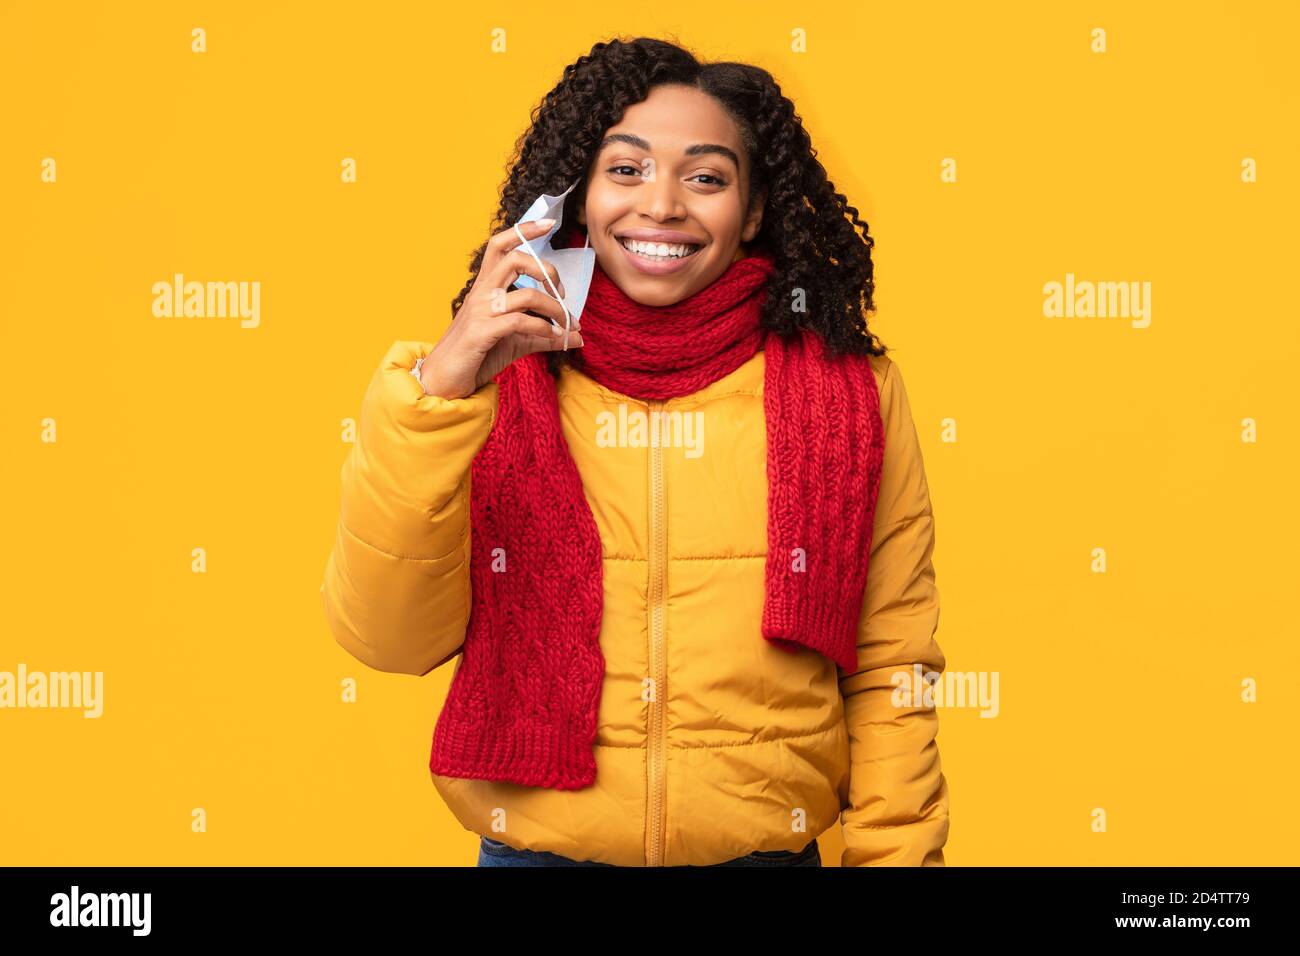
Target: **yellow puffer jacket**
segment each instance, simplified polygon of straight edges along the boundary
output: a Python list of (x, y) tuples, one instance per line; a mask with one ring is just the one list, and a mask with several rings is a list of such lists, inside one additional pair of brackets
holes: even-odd
[[(933, 567), (934, 522), (919, 444), (899, 369), (889, 357), (873, 358), (887, 438), (854, 674), (814, 652), (787, 653), (762, 638), (767, 502), (763, 351), (741, 367), (696, 394), (660, 402), (631, 399), (566, 366), (557, 385), (561, 421), (600, 534), (604, 558), (604, 615), (600, 640), (607, 667), (599, 707), (596, 784), (583, 790), (565, 791), (431, 775), (440, 794), (464, 828), (514, 846), (624, 866), (711, 865), (755, 851), (798, 850), (839, 820), (843, 825), (843, 865), (943, 865), (950, 802), (936, 742), (938, 719), (934, 707), (895, 705), (895, 672), (942, 672), (946, 661), (935, 639), (940, 609)], [(410, 371), (432, 343), (399, 340), (384, 357), (363, 399), (358, 438), (342, 468), (341, 515), (321, 590), (328, 625), (339, 645), (377, 670), (423, 676), (460, 653), (470, 612), (469, 466), (494, 425), (499, 386), (492, 382), (458, 401), (426, 395)], [(609, 446), (599, 435), (602, 411), (618, 416), (621, 403), (629, 413), (705, 411), (702, 442), (678, 447)], [(643, 694), (649, 677), (659, 694)]]

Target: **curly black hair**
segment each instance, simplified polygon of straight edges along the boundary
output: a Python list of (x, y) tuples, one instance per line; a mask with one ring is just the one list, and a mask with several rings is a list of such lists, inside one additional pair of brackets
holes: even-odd
[[(490, 234), (495, 234), (519, 219), (539, 194), (557, 194), (587, 174), (606, 131), (620, 120), (626, 108), (647, 98), (652, 88), (668, 83), (689, 85), (713, 96), (736, 122), (751, 161), (751, 201), (766, 195), (760, 231), (750, 245), (773, 256), (776, 267), (768, 286), (761, 324), (768, 330), (787, 337), (806, 327), (819, 335), (830, 354), (850, 352), (883, 355), (888, 349), (867, 327), (867, 314), (874, 312), (872, 246), (868, 226), (830, 180), (793, 105), (767, 70), (739, 62), (703, 62), (679, 45), (657, 38), (602, 40), (564, 69), (562, 78), (533, 111), (530, 126), (517, 141)], [(450, 306), (454, 319), (478, 276), (487, 240), (471, 255), (471, 277)], [(566, 199), (563, 222), (572, 230), (578, 205), (585, 202), (585, 180)], [(574, 358), (581, 350), (548, 351), (548, 366), (553, 376), (565, 362), (582, 367)], [(795, 290), (803, 290), (805, 312), (790, 308)]]

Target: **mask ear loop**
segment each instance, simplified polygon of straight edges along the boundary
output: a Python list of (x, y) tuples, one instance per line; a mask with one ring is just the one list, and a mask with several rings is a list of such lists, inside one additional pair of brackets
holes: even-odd
[[(551, 280), (543, 262), (519, 229), (519, 223), (515, 223), (513, 227), (523, 246), (537, 262), (546, 285), (550, 287), (554, 298), (559, 301), (564, 312), (565, 318), (563, 349), (567, 351), (572, 317), (566, 305)], [(554, 320), (550, 320), (553, 328), (560, 328)]]

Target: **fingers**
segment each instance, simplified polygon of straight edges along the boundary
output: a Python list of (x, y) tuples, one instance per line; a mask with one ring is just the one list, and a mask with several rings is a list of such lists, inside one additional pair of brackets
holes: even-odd
[[(501, 317), (500, 324), (492, 329), (492, 335), (497, 341), (511, 335), (519, 339), (529, 352), (556, 350), (565, 348), (563, 331), (544, 319), (522, 313), (511, 313)], [(577, 332), (571, 332), (568, 337), (568, 348), (580, 347), (584, 344), (581, 334)]]
[[(506, 253), (499, 259), (488, 279), (492, 288), (509, 288), (520, 275), (527, 275), (538, 281), (545, 292), (550, 295), (554, 289), (562, 297), (566, 294), (557, 270), (553, 264), (544, 260), (539, 261), (523, 250), (518, 249)], [(550, 284), (546, 283), (549, 277)]]
[[(520, 244), (519, 236), (512, 225), (491, 236), (486, 246), (480, 271), (484, 271), (507, 253)], [(519, 224), (518, 228), (525, 238), (531, 240), (544, 235), (555, 224), (553, 219), (541, 219)]]
[[(534, 312), (543, 319), (551, 320), (563, 329), (567, 323), (564, 309), (559, 301), (540, 290), (531, 288), (524, 288), (506, 292), (498, 288), (491, 293), (491, 299), (487, 304), (486, 313), (490, 316), (502, 315), (515, 312)], [(580, 321), (575, 317), (570, 322), (569, 327), (571, 331), (580, 328)]]

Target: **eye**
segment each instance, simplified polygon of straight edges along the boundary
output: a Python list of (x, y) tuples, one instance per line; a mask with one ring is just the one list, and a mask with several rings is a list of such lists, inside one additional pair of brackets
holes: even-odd
[(710, 174), (698, 174), (692, 179), (700, 179), (701, 177), (712, 180), (712, 182), (702, 183), (705, 185), (727, 186), (727, 181), (721, 177)]
[[(640, 167), (627, 164), (620, 164), (606, 170), (611, 173), (622, 175), (629, 175), (641, 177), (642, 173)], [(619, 172), (625, 170), (629, 172)]]

